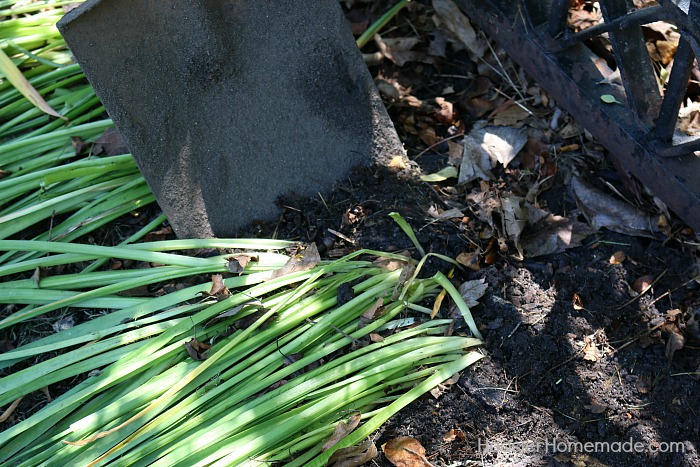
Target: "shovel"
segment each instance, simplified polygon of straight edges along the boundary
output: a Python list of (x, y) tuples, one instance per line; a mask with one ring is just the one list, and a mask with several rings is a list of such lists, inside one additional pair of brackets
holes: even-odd
[(167, 0), (89, 0), (67, 14), (57, 25), (127, 144), (145, 178), (179, 237), (231, 237), (253, 220), (271, 220), (280, 214), (275, 202), (282, 195), (316, 196), (329, 190), (334, 182), (347, 176), (353, 167), (375, 163), (386, 165), (394, 157), (404, 157), (404, 151), (353, 38), (337, 0)]

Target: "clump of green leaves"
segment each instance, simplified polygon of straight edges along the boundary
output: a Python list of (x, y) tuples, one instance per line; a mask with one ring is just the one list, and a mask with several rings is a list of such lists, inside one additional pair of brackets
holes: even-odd
[[(0, 301), (38, 305), (41, 313), (66, 306), (112, 308), (113, 312), (0, 355), (0, 368), (6, 369), (26, 359), (61, 350), (61, 354), (4, 377), (0, 390), (0, 406), (47, 385), (90, 372), (89, 377), (35, 414), (0, 433), (0, 461), (17, 465), (38, 465), (49, 462), (65, 465), (247, 465), (253, 462), (285, 461), (293, 465), (324, 465), (334, 450), (360, 442), (406, 404), (482, 357), (473, 348), (481, 343), (478, 339), (444, 335), (451, 320), (406, 320), (406, 313), (441, 290), (444, 276), (421, 279), (403, 270), (415, 271), (415, 262), (403, 256), (364, 250), (332, 262), (320, 261), (310, 248), (291, 257), (270, 251), (290, 245), (280, 241), (240, 240), (200, 240), (148, 243), (115, 248), (68, 244), (41, 244), (50, 265), (113, 256), (163, 263), (151, 271), (100, 271), (2, 283)], [(159, 297), (125, 299), (114, 292), (161, 275), (162, 279), (184, 276), (187, 269), (192, 275), (235, 270), (234, 274)], [(196, 258), (165, 252), (201, 247), (254, 248), (258, 251), (211, 258)], [(322, 449), (337, 423), (356, 412), (363, 423), (329, 450)], [(2, 328), (36, 315), (37, 310), (0, 321)], [(1, 249), (29, 249), (32, 242), (2, 241)], [(392, 259), (391, 269), (360, 258), (370, 255)], [(350, 291), (349, 301), (339, 302), (339, 290)], [(17, 264), (10, 272), (30, 269)]]

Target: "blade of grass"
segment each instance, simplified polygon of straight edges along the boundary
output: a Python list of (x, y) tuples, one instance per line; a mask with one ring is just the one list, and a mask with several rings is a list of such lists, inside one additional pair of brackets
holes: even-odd
[(0, 72), (35, 106), (47, 114), (67, 121), (67, 119), (50, 107), (48, 103), (44, 99), (29, 82), (6, 54), (2, 48), (0, 48)]

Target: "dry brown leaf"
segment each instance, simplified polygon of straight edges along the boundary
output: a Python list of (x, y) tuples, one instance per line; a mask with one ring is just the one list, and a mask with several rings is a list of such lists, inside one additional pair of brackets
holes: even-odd
[(456, 37), (468, 50), (473, 59), (478, 59), (483, 57), (488, 47), (486, 41), (478, 37), (468, 18), (464, 14), (452, 0), (432, 0), (433, 7), (444, 27)]
[(375, 303), (366, 311), (360, 316), (365, 320), (369, 321), (373, 320), (382, 314), (380, 310), (382, 306), (384, 301), (383, 297), (379, 297)]
[(459, 438), (464, 438), (464, 434), (460, 431), (453, 428), (448, 431), (443, 437), (443, 442), (448, 443), (450, 443), (454, 441)]
[(387, 38), (382, 38), (379, 34), (375, 34), (374, 39), (379, 49), (384, 56), (399, 66), (401, 66), (410, 61), (423, 61), (425, 54), (410, 50), (419, 42), (419, 38), (415, 37)]
[(378, 257), (373, 263), (373, 265), (384, 268), (388, 271), (394, 271), (398, 269), (403, 268), (410, 259), (410, 253), (407, 251), (403, 251), (398, 253), (399, 256), (404, 256), (407, 258), (405, 260), (401, 260), (393, 258), (382, 257)]
[(378, 456), (377, 448), (372, 441), (368, 439), (358, 445), (340, 449), (334, 452), (328, 461), (327, 466), (332, 467), (359, 467)]
[(226, 266), (229, 271), (235, 274), (241, 275), (249, 263), (251, 261), (255, 261), (259, 258), (256, 256), (248, 254), (237, 254), (226, 258), (227, 263)]
[(210, 345), (199, 341), (194, 338), (184, 344), (187, 352), (195, 361), (202, 361), (207, 359), (206, 351), (210, 349)]
[(430, 317), (432, 319), (434, 319), (436, 315), (437, 315), (439, 311), (443, 301), (447, 293), (446, 289), (442, 289), (442, 290), (435, 299)]
[(305, 271), (311, 269), (317, 265), (321, 260), (317, 247), (315, 243), (312, 243), (302, 251), (297, 253), (291, 257), (283, 267), (273, 271), (271, 275), (272, 279), (286, 275), (295, 272)]
[(212, 277), (212, 285), (208, 294), (209, 296), (216, 297), (218, 301), (228, 298), (231, 294), (229, 290), (226, 286), (223, 281), (223, 276), (220, 274), (213, 274)]
[(378, 342), (382, 342), (384, 339), (384, 337), (377, 333), (369, 333), (370, 341), (374, 343)]
[(480, 258), (481, 252), (477, 250), (473, 252), (462, 252), (457, 256), (456, 261), (460, 264), (472, 270), (476, 271), (480, 271)]
[(326, 451), (332, 447), (344, 438), (354, 430), (359, 424), (361, 420), (361, 414), (358, 413), (351, 416), (347, 423), (341, 420), (338, 423), (334, 429), (333, 433), (329, 439), (324, 443), (321, 449), (322, 451)]
[(583, 359), (589, 361), (595, 362), (602, 356), (596, 345), (595, 335), (593, 335), (584, 337)]
[(489, 117), (493, 124), (497, 126), (505, 126), (515, 128), (520, 128), (525, 125), (526, 121), (531, 118), (531, 113), (526, 109), (510, 101), (511, 105), (505, 108), (501, 109), (502, 106), (496, 109)]
[(609, 262), (614, 265), (620, 264), (624, 262), (626, 258), (626, 254), (623, 251), (619, 250), (621, 251), (617, 251), (612, 255), (611, 256)]
[(439, 384), (428, 392), (437, 400), (451, 385), (458, 383), (460, 376), (459, 372), (453, 375), (447, 380)]
[(481, 277), (481, 279), (466, 281), (461, 284), (458, 289), (459, 293), (470, 308), (477, 306), (479, 304), (478, 300), (484, 295), (489, 285), (485, 283), (485, 279)]
[(472, 136), (468, 135), (464, 138), (463, 145), (463, 153), (460, 165), (458, 181), (459, 184), (464, 184), (480, 178), (484, 180), (490, 180), (493, 176), (490, 171), (495, 165), (490, 156)]
[(666, 343), (664, 351), (666, 357), (669, 362), (671, 362), (676, 351), (680, 350), (684, 347), (685, 343), (685, 337), (679, 332), (678, 328), (674, 325), (666, 325), (662, 327), (662, 331), (666, 339)]
[(572, 305), (575, 311), (576, 310), (583, 310), (584, 306), (581, 297), (576, 293), (574, 293), (573, 296), (572, 301)]
[(436, 97), (435, 102), (440, 106), (440, 110), (436, 113), (436, 117), (439, 122), (445, 125), (451, 125), (454, 121), (454, 115), (453, 104), (442, 97)]
[(92, 151), (93, 154), (104, 154), (110, 156), (122, 154), (128, 154), (129, 150), (121, 134), (115, 128), (109, 128), (96, 140), (93, 146)]
[(381, 446), (382, 450), (389, 461), (394, 465), (398, 467), (434, 467), (425, 456), (426, 451), (419, 441), (414, 438), (406, 436), (402, 436), (393, 439)]
[(590, 186), (579, 177), (575, 176), (571, 180), (572, 190), (579, 209), (594, 228), (599, 229), (604, 227), (616, 232), (629, 235), (655, 238), (654, 233), (658, 231), (657, 220), (651, 216), (626, 203), (604, 193)]
[(587, 224), (574, 219), (570, 219), (549, 213), (546, 217), (528, 229), (529, 233), (525, 234), (520, 240), (520, 245), (525, 255), (531, 258), (544, 255), (560, 253), (568, 249), (580, 246), (584, 239), (597, 231)]
[(448, 148), (448, 155), (449, 159), (448, 161), (449, 165), (458, 166), (461, 164), (462, 157), (463, 155), (464, 149), (462, 144), (453, 140), (447, 140)]
[(439, 220), (444, 220), (457, 218), (461, 219), (464, 215), (461, 209), (454, 208), (447, 210), (438, 210), (435, 206), (431, 206), (427, 211), (428, 215), (434, 219)]
[(45, 268), (44, 268), (37, 266), (35, 269), (33, 274), (31, 278), (34, 283), (36, 288), (40, 288), (40, 285), (41, 279), (47, 275)]
[(501, 126), (487, 126), (482, 128), (471, 130), (470, 134), (492, 158), (499, 162), (505, 167), (511, 162), (527, 143), (528, 139), (527, 135), (523, 130), (511, 127)]

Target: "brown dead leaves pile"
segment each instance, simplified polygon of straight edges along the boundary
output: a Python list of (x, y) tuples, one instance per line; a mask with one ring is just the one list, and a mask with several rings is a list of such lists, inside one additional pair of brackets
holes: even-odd
[[(416, 157), (417, 161), (427, 151), (445, 156), (444, 166), (421, 176), (443, 198), (444, 206), (430, 206), (425, 210), (428, 222), (450, 223), (470, 238), (469, 244), (458, 258), (460, 263), (474, 270), (493, 263), (506, 254), (521, 259), (559, 253), (583, 245), (587, 238), (603, 228), (626, 234), (656, 238), (672, 233), (671, 220), (665, 205), (637, 183), (623, 176), (621, 186), (615, 186), (597, 177), (605, 152), (593, 137), (561, 111), (540, 86), (531, 80), (501, 50), (474, 27), (452, 0), (432, 0), (429, 6), (412, 3), (407, 13), (414, 28), (401, 26), (399, 19), (391, 31), (375, 39), (379, 68), (376, 82), (389, 107), (398, 130), (410, 141), (412, 136), (426, 147)], [(668, 74), (678, 42), (678, 32), (666, 22), (644, 25), (644, 32), (652, 59), (657, 63), (660, 81)], [(447, 57), (459, 52), (465, 54), (474, 66), (441, 88), (431, 87), (432, 97), (428, 97), (420, 72), (431, 69), (441, 71)], [(602, 14), (594, 1), (575, 0), (570, 11), (569, 25), (573, 32), (599, 24)], [(691, 131), (696, 122), (700, 130), (700, 106), (694, 111), (688, 107), (685, 127)], [(599, 36), (601, 55), (611, 48), (605, 36)], [(637, 7), (647, 6), (647, 2), (635, 1)]]

